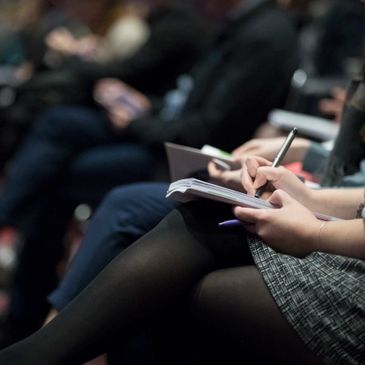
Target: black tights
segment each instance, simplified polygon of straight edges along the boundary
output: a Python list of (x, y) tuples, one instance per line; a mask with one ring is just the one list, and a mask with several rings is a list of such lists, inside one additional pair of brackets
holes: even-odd
[(216, 223), (230, 217), (230, 210), (221, 205), (200, 202), (186, 205), (173, 212), (153, 230), (116, 258), (54, 321), (25, 340), (5, 350), (0, 353), (0, 364), (13, 365), (79, 365), (108, 349), (115, 341), (130, 337), (136, 330), (149, 324), (158, 322), (171, 308), (177, 307), (188, 298), (192, 298), (193, 315), (202, 325), (225, 338), (232, 338), (232, 343), (238, 344), (236, 351), (241, 354), (240, 364), (244, 363), (246, 353), (257, 353), (259, 361), (269, 358), (269, 363), (292, 364), (315, 364), (319, 361), (309, 352), (282, 316), (254, 264), (247, 246), (244, 232), (219, 229)]

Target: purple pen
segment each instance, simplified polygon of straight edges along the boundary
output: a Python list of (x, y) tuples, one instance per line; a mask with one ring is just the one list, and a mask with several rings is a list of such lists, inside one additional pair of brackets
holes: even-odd
[(232, 219), (234, 220), (229, 220), (218, 223), (218, 226), (221, 227), (236, 227), (243, 226), (244, 224), (243, 222), (237, 219)]

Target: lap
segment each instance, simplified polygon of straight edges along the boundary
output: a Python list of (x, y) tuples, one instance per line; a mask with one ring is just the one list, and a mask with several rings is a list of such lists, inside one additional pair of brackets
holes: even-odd
[(69, 166), (67, 177), (65, 181), (64, 189), (68, 195), (75, 201), (88, 202), (94, 204), (101, 200), (108, 191), (113, 188), (120, 185), (130, 184), (139, 181), (145, 181), (150, 180), (153, 175), (156, 160), (149, 149), (143, 146), (135, 143), (123, 142), (122, 143), (98, 146), (88, 149), (78, 155)]
[(250, 364), (305, 364), (312, 365), (321, 363), (308, 349), (289, 324), (281, 313), (269, 291), (258, 269), (253, 265), (249, 265), (215, 271), (204, 277), (195, 289), (193, 300), (194, 315), (207, 333), (214, 333), (213, 340), (225, 343), (224, 350), (221, 356), (227, 356), (227, 349), (239, 363), (250, 358)]

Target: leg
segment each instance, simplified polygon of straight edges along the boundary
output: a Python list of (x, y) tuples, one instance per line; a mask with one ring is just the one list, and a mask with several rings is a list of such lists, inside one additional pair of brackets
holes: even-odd
[[(206, 276), (197, 287), (193, 302), (195, 316), (205, 330), (202, 338), (208, 338), (208, 350), (217, 364), (223, 359), (231, 364), (274, 364), (283, 365), (287, 364), (310, 365), (322, 364), (318, 358), (308, 350), (297, 334), (290, 326), (279, 310), (260, 274), (255, 266), (238, 267), (216, 271)], [(214, 346), (208, 337), (211, 333), (218, 334), (216, 338), (210, 339), (218, 342)]]
[(166, 215), (175, 207), (176, 203), (165, 198), (168, 184), (151, 184), (137, 184), (115, 189), (107, 196), (96, 212), (82, 244), (69, 269), (58, 288), (50, 295), (49, 299), (54, 308), (60, 311), (92, 281), (97, 274), (115, 257), (122, 251), (129, 247), (132, 243), (152, 229)]
[(107, 346), (117, 337), (130, 336), (133, 331), (150, 320), (158, 321), (159, 316), (189, 294), (199, 279), (214, 269), (253, 263), (242, 232), (227, 232), (218, 228), (218, 222), (232, 217), (230, 208), (225, 205), (198, 202), (183, 206), (169, 215), (152, 231), (126, 250), (108, 265), (106, 269), (51, 323), (26, 340), (0, 353), (0, 363), (38, 365), (79, 364), (106, 350)]
[[(46, 297), (56, 286), (58, 279), (56, 272), (56, 265), (62, 255), (64, 233), (75, 205), (74, 200), (95, 204), (113, 185), (113, 180), (107, 179), (112, 175), (119, 175), (119, 180), (134, 179), (147, 176), (152, 164), (149, 154), (137, 145), (124, 144), (111, 147), (98, 147), (84, 153), (72, 163), (72, 170), (78, 178), (74, 179), (68, 179), (66, 187), (57, 192), (43, 196), (23, 210), (26, 219), (22, 220), (22, 231), (25, 241), (19, 256), (19, 263), (14, 280), (11, 286), (11, 304), (8, 319), (2, 326), (0, 333), (0, 349), (24, 337), (38, 328), (43, 323), (45, 315), (49, 308)], [(101, 176), (90, 187), (87, 182), (94, 164)], [(99, 258), (96, 266), (87, 266), (87, 259), (83, 261), (85, 267), (92, 267), (96, 270), (94, 276), (104, 265), (100, 264), (104, 256), (97, 253), (93, 259)], [(170, 209), (163, 212), (161, 217), (151, 226), (142, 232), (139, 237), (150, 230), (174, 205)], [(97, 242), (104, 245), (107, 240), (100, 240), (99, 228), (97, 228)], [(110, 228), (109, 217), (105, 216), (103, 220), (109, 224), (102, 223), (105, 228)], [(114, 252), (113, 257), (106, 252), (107, 263), (118, 253)], [(117, 239), (116, 232), (110, 232), (110, 235), (115, 234), (111, 243)], [(130, 204), (137, 202), (140, 197), (136, 196)], [(160, 198), (165, 201), (163, 191)], [(83, 283), (83, 288), (91, 279)], [(112, 166), (108, 161), (113, 161)], [(130, 190), (127, 194), (133, 194)]]
[(82, 152), (70, 165), (67, 173), (67, 177), (64, 184), (64, 190), (67, 196), (78, 202), (86, 202), (94, 205), (98, 204), (111, 189), (117, 186), (142, 181), (146, 181), (150, 180), (154, 171), (155, 159), (151, 151), (139, 144), (127, 142), (95, 147)]
[(39, 195), (53, 191), (65, 169), (73, 158), (82, 151), (91, 147), (116, 141), (107, 122), (101, 114), (89, 109), (71, 108), (62, 107), (54, 109), (42, 115), (35, 128), (17, 155), (3, 187), (0, 200), (0, 223), (18, 224), (19, 217), (23, 217), (30, 202), (34, 201)]
[(11, 297), (9, 312), (5, 321), (0, 325), (0, 349), (21, 339), (38, 329), (42, 324), (50, 306), (47, 300), (47, 296), (55, 287), (59, 279), (56, 268), (63, 254), (64, 233), (74, 207), (71, 203), (64, 199), (60, 199), (56, 193), (54, 198), (50, 199), (43, 197), (34, 205), (31, 217), (28, 221), (28, 228), (23, 231), (21, 247), (19, 251), (17, 267), (11, 283), (10, 291)]

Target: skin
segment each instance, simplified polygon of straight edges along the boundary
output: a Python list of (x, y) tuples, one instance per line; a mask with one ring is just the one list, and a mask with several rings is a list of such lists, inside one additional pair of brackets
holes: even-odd
[(140, 117), (148, 112), (151, 108), (151, 103), (147, 97), (141, 93), (119, 80), (111, 78), (107, 79), (101, 79), (96, 83), (94, 91), (94, 99), (103, 106), (107, 113), (110, 121), (116, 129), (122, 129), (128, 126), (136, 117), (136, 111), (128, 106), (128, 104), (121, 103), (117, 98), (121, 95), (127, 96), (130, 101), (139, 111), (138, 117)]
[[(312, 190), (307, 187), (292, 173), (283, 167), (271, 168), (271, 161), (258, 157), (249, 157), (243, 161), (241, 170), (236, 175), (236, 185), (240, 182), (244, 190), (250, 195), (254, 195), (257, 188), (267, 183), (269, 184), (266, 193), (262, 197), (278, 207), (278, 209), (261, 210), (238, 207), (234, 207), (234, 213), (237, 218), (245, 222), (248, 230), (259, 235), (270, 246), (276, 251), (299, 257), (303, 257), (315, 251), (319, 251), (362, 259), (365, 259), (365, 246), (364, 237), (365, 233), (364, 220), (355, 218), (357, 207), (363, 199), (363, 189), (344, 189)], [(212, 162), (208, 168), (217, 180), (225, 181), (228, 171), (219, 171)], [(313, 212), (319, 212), (341, 218), (346, 220), (325, 222), (317, 219)]]
[(333, 116), (333, 117), (336, 122), (340, 122), (342, 117), (343, 110), (346, 97), (346, 90), (343, 89), (338, 87), (336, 87), (331, 90), (331, 96), (332, 98), (320, 100), (319, 107), (320, 110), (323, 114)]

